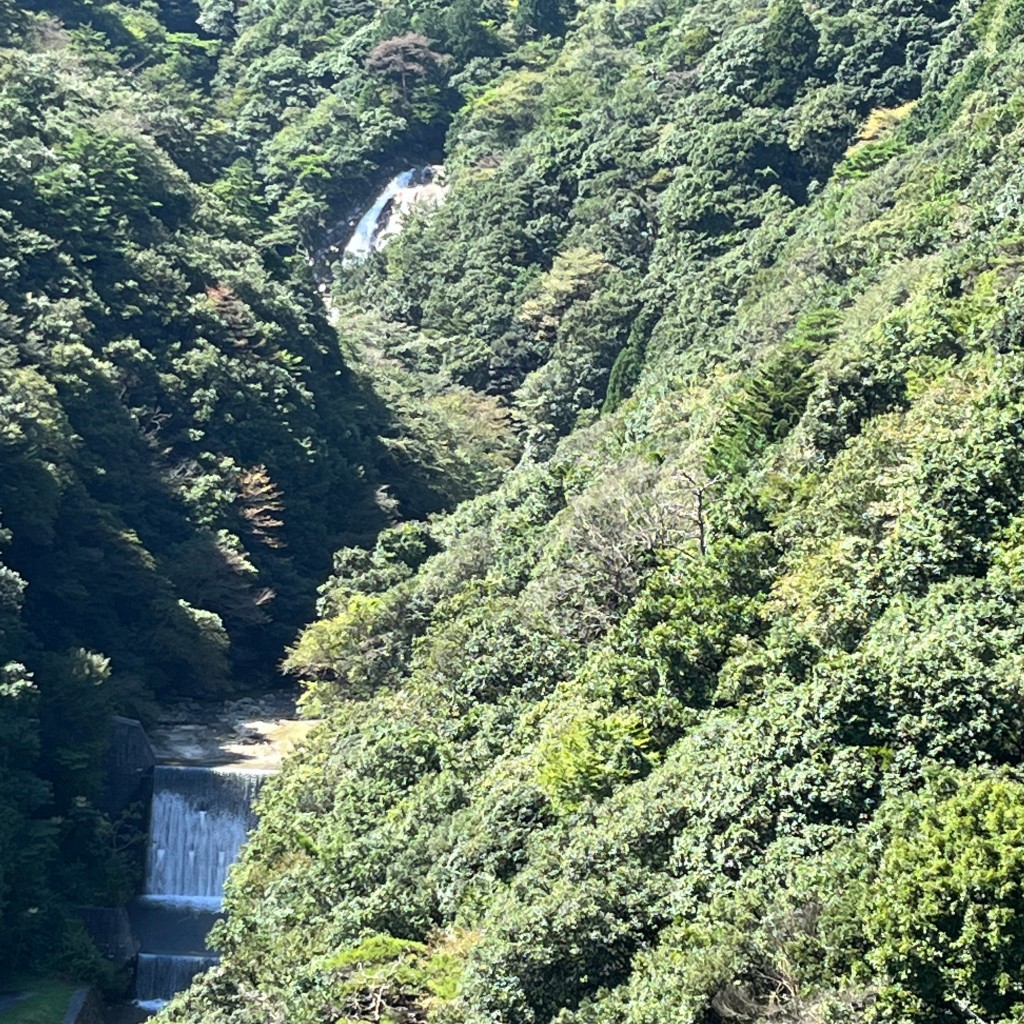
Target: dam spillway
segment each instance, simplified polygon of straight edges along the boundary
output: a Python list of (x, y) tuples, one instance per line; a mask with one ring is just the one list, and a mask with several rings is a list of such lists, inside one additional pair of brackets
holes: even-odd
[(135, 997), (140, 1005), (155, 1009), (186, 987), (195, 975), (218, 961), (206, 945), (207, 934), (220, 913), (227, 874), (256, 819), (252, 802), (269, 773), (208, 768), (159, 765), (155, 767), (143, 896), (134, 902), (130, 916), (141, 946), (136, 973)]
[(168, 900), (212, 900), (220, 904), (228, 871), (256, 820), (252, 804), (265, 775), (219, 770), (210, 768), (157, 766), (154, 771), (154, 787), (145, 882), (145, 895)]

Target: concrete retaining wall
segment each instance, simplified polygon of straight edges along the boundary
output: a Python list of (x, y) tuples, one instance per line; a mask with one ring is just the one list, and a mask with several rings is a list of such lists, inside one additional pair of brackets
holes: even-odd
[(103, 1002), (92, 988), (84, 988), (76, 991), (72, 997), (70, 1004), (61, 1024), (104, 1024)]
[(99, 803), (100, 809), (115, 818), (133, 803), (140, 803), (147, 807), (151, 794), (151, 777), (155, 759), (150, 742), (141, 724), (135, 720), (118, 716), (113, 719), (110, 745), (105, 758), (106, 782), (103, 795)]
[(127, 908), (82, 907), (75, 911), (85, 927), (100, 953), (119, 967), (124, 966), (135, 958), (140, 948), (134, 933)]

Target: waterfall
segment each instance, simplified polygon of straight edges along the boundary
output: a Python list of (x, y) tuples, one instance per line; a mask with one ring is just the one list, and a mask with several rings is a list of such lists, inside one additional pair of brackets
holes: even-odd
[(167, 899), (212, 900), (218, 904), (222, 896), (228, 868), (235, 858), (249, 831), (255, 824), (252, 802), (262, 778), (256, 775), (217, 771), (213, 769), (158, 766), (155, 770), (145, 888), (146, 895)]
[(408, 169), (394, 177), (360, 218), (343, 250), (343, 260), (349, 263), (360, 261), (382, 248), (401, 228), (410, 211), (419, 205), (436, 206), (443, 202), (448, 189), (442, 182), (444, 169), (439, 164)]
[(216, 958), (207, 956), (197, 956), (153, 954), (139, 953), (135, 984), (139, 993), (145, 993), (145, 997), (139, 996), (138, 1001), (141, 1006), (157, 1009), (189, 985), (195, 975), (216, 963)]
[(403, 189), (409, 186), (416, 174), (416, 169), (411, 169), (394, 177), (376, 199), (373, 204), (362, 216), (357, 224), (351, 237), (344, 250), (344, 255), (350, 258), (363, 259), (374, 251), (381, 227), (381, 220), (386, 208), (393, 202), (395, 196)]
[(227, 872), (256, 820), (251, 804), (267, 773), (246, 773), (208, 768), (159, 766), (155, 767), (144, 892), (132, 907), (132, 922), (141, 945), (136, 976), (136, 999), (143, 1007), (156, 1008), (190, 983), (194, 975), (218, 962), (206, 945), (206, 936), (219, 914)]

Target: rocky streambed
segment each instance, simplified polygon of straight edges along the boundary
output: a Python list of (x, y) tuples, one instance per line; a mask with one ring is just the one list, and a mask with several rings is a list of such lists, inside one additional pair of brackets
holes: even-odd
[(284, 756), (311, 731), (317, 722), (300, 718), (296, 705), (296, 694), (272, 693), (251, 697), (243, 697), (215, 703), (187, 700), (166, 707), (155, 725), (149, 727), (148, 734), (158, 763), (168, 765), (197, 766), (217, 766), (244, 771), (272, 771), (278, 769)]

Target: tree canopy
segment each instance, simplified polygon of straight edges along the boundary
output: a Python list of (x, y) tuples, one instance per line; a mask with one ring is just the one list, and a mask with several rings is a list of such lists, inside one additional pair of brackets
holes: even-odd
[[(321, 726), (260, 797), (261, 823), (229, 881), (228, 914), (213, 936), (224, 959), (162, 1013), (167, 1024), (329, 1024), (355, 1020), (452, 1024), (665, 1024), (1019, 1021), (1024, 1013), (1022, 962), (1024, 455), (1022, 316), (1024, 6), (1017, 0), (594, 0), (590, 3), (321, 3), (315, 0), (149, 5), (34, 2), (0, 36), (0, 510), (0, 948), (11, 962), (42, 956), (55, 927), (66, 939), (54, 959), (102, 971), (74, 935), (70, 905), (126, 899), (132, 883), (115, 824), (96, 809), (109, 715), (146, 714), (162, 699), (271, 684), (280, 654)], [(389, 246), (360, 264), (331, 262), (336, 233), (398, 169), (443, 158), (447, 201), (412, 211)]]

